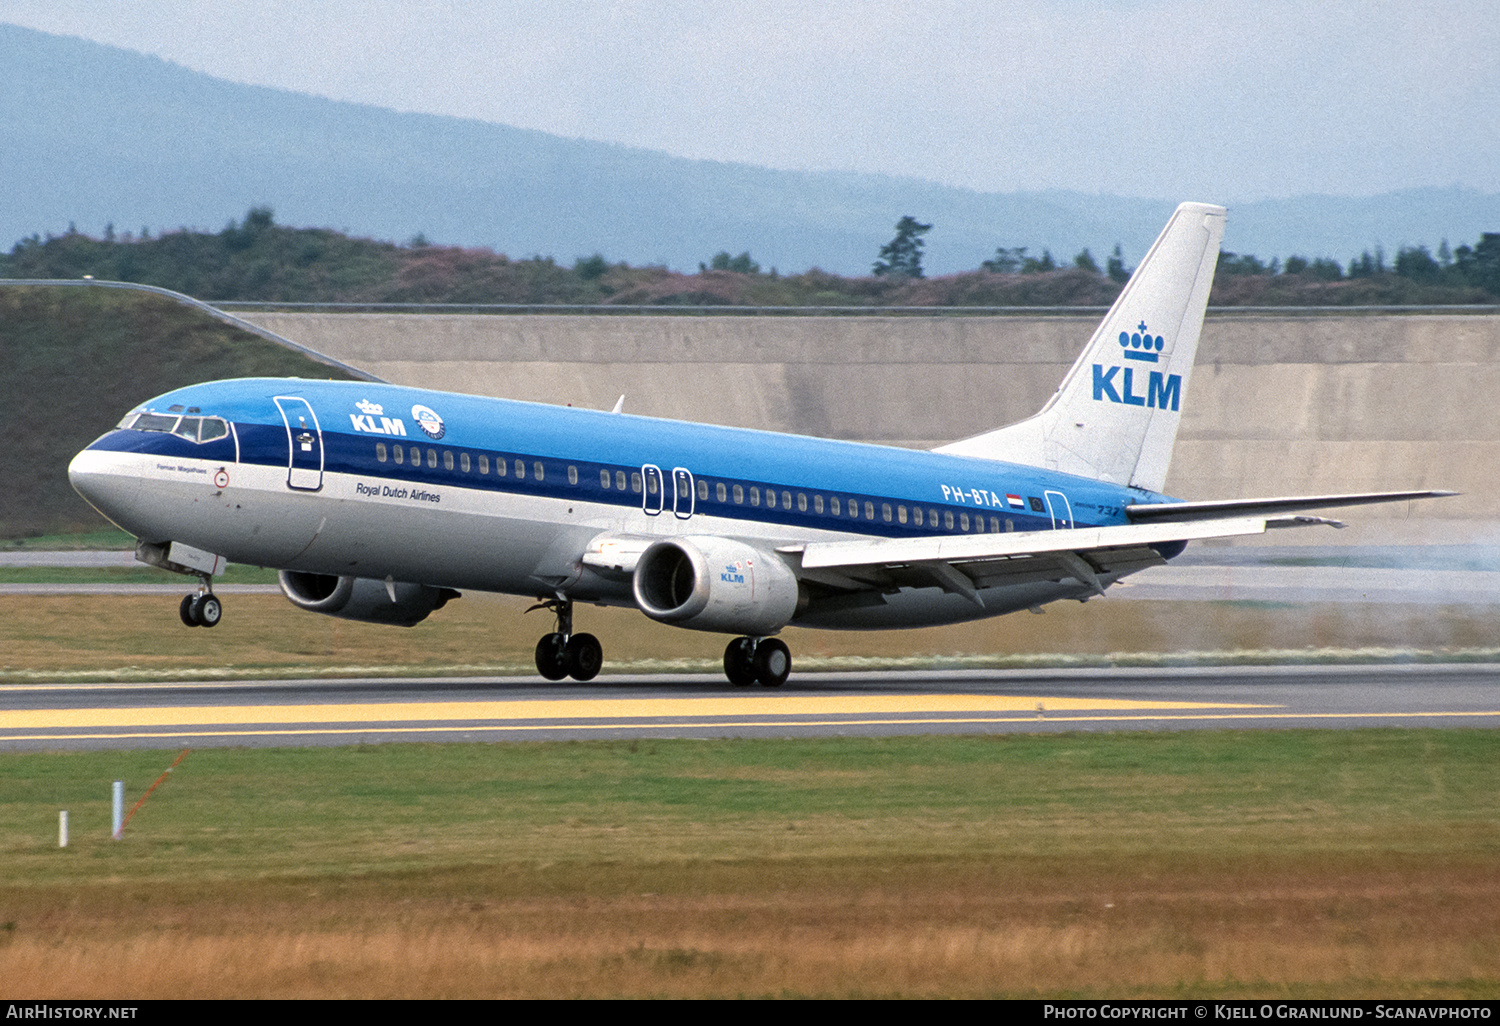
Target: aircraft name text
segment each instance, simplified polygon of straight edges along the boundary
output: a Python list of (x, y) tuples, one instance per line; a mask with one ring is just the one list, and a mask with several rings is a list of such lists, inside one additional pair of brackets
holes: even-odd
[(403, 500), (414, 502), (427, 502), (436, 504), (441, 502), (441, 494), (423, 489), (376, 484), (367, 484), (356, 482), (355, 489), (357, 495), (373, 499), (377, 498)]

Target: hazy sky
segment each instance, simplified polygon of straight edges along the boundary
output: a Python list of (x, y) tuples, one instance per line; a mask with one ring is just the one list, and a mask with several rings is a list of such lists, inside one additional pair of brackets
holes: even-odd
[(1016, 0), (920, 0), (908, 3), (663, 0), (612, 3), (601, 0), (394, 2), (387, 0), (0, 0), (0, 21), (139, 50), (224, 78), (405, 110), (455, 115), (706, 158), (786, 168), (907, 174), (988, 192), (1061, 188), (1155, 198), (1233, 202), (1310, 193), (1368, 195), (1406, 187), (1459, 185), (1500, 193), (1500, 14), (1492, 0), (1234, 0)]

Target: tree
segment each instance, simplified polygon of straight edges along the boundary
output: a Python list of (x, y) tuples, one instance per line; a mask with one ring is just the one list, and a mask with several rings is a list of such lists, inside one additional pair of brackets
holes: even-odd
[(714, 256), (708, 265), (700, 264), (700, 272), (705, 270), (726, 271), (743, 274), (759, 274), (761, 265), (753, 261), (748, 251), (742, 253), (736, 257), (731, 257), (727, 251), (721, 251)]
[(921, 237), (932, 228), (932, 224), (921, 224), (907, 214), (896, 224), (896, 236), (880, 250), (879, 257), (872, 269), (875, 276), (900, 276), (919, 279), (924, 277), (921, 265), (923, 242)]
[(1008, 274), (1015, 273), (1019, 268), (1024, 260), (1027, 247), (1018, 247), (1011, 249), (997, 247), (995, 257), (989, 260), (982, 261), (981, 267), (985, 270), (995, 273)]
[(1101, 273), (1100, 269), (1091, 254), (1089, 250), (1086, 248), (1074, 257), (1074, 264), (1075, 268), (1097, 275)]
[(1107, 260), (1106, 269), (1107, 276), (1113, 281), (1119, 284), (1125, 283), (1131, 277), (1131, 270), (1125, 269), (1121, 245), (1117, 243), (1111, 255)]

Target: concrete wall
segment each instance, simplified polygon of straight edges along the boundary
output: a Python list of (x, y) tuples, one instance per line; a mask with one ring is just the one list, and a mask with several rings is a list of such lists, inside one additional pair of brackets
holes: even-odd
[[(256, 313), (245, 319), (397, 383), (607, 409), (622, 392), (632, 413), (924, 447), (1026, 417), (1045, 402), (1098, 323), (1091, 316), (851, 317), (476, 315)], [(1459, 499), (1349, 512), (1349, 521), (1365, 526), (1336, 540), (1464, 541), (1489, 535), (1500, 490), (1500, 315), (1295, 315), (1213, 314), (1206, 323), (1168, 488), (1188, 499), (1433, 487), (1461, 490)], [(1281, 543), (1332, 540), (1326, 531), (1278, 532)]]

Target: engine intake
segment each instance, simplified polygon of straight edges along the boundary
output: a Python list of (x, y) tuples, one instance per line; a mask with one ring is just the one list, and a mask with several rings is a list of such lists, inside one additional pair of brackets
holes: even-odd
[(788, 624), (805, 603), (795, 575), (780, 557), (737, 541), (714, 537), (692, 537), (657, 541), (642, 552), (633, 576), (633, 592), (638, 607), (650, 618), (688, 629), (759, 636), (772, 635)]
[(293, 604), (306, 610), (355, 621), (411, 626), (418, 623), (459, 593), (453, 590), (399, 581), (389, 586), (380, 580), (282, 570), (277, 576), (282, 591)]

